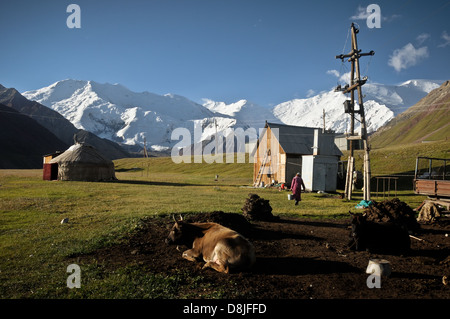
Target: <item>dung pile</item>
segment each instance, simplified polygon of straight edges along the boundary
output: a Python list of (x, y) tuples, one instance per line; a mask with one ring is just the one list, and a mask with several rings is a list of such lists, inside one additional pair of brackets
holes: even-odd
[(215, 211), (210, 213), (198, 213), (191, 216), (186, 216), (185, 219), (188, 222), (213, 222), (229, 228), (238, 232), (243, 235), (247, 235), (251, 230), (252, 225), (243, 215), (235, 213), (225, 213), (222, 211)]
[(256, 194), (249, 194), (249, 196), (246, 200), (244, 205), (242, 209), (244, 217), (250, 220), (268, 221), (272, 221), (277, 218), (272, 214), (272, 208), (269, 203), (269, 200), (266, 200), (260, 197)]
[(380, 222), (389, 222), (397, 224), (405, 228), (409, 231), (414, 233), (418, 231), (420, 227), (416, 219), (415, 214), (412, 208), (408, 206), (405, 202), (400, 201), (398, 198), (394, 198), (394, 199), (381, 202), (372, 201), (372, 205), (364, 209), (367, 221)]

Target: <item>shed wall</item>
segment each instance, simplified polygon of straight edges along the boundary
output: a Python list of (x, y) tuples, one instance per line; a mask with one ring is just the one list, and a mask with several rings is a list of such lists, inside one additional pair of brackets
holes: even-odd
[(269, 126), (260, 138), (260, 142), (255, 153), (253, 181), (257, 181), (258, 174), (264, 161), (267, 151), (270, 150), (270, 156), (267, 157), (266, 162), (262, 171), (262, 176), (258, 181), (264, 182), (265, 185), (271, 184), (273, 179), (277, 182), (285, 182), (286, 170), (286, 155), (275, 136), (272, 133), (272, 132)]
[(302, 172), (302, 156), (300, 155), (289, 154), (287, 155), (286, 166), (286, 178), (284, 182), (290, 184), (297, 172)]
[(302, 177), (304, 181), (306, 189), (312, 191), (316, 191), (335, 192), (337, 185), (337, 178), (338, 158), (334, 156), (308, 155), (304, 155), (302, 158)]

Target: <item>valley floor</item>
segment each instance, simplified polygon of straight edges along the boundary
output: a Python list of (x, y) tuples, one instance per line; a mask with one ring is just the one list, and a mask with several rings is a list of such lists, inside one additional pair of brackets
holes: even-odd
[[(230, 298), (249, 299), (310, 299), (433, 298), (446, 299), (450, 298), (448, 286), (442, 283), (443, 276), (448, 275), (449, 238), (444, 236), (450, 231), (448, 224), (422, 227), (424, 242), (413, 241), (413, 252), (407, 256), (375, 256), (365, 252), (350, 251), (345, 247), (348, 240), (349, 210), (356, 211), (355, 206), (361, 199), (361, 191), (356, 191), (353, 201), (341, 200), (338, 194), (304, 193), (299, 207), (287, 200), (287, 190), (251, 188), (252, 164), (174, 165), (169, 158), (153, 158), (148, 161), (141, 159), (123, 159), (115, 162), (118, 181), (105, 183), (42, 181), (42, 170), (0, 170), (0, 296), (4, 299), (70, 299), (74, 298), (95, 299), (169, 299), (192, 298), (225, 299)], [(167, 247), (164, 242), (172, 223), (171, 213), (197, 217), (206, 212), (221, 211), (241, 216), (242, 208), (249, 193), (254, 193), (271, 202), (272, 213), (280, 218), (278, 222), (252, 222), (251, 228), (241, 230), (254, 243), (257, 250), (257, 262), (253, 270), (228, 276), (208, 270), (200, 271), (199, 265), (183, 260), (175, 247)], [(366, 284), (367, 275), (365, 271), (369, 258), (382, 257), (391, 262), (393, 270), (391, 277), (382, 279), (381, 289), (369, 289)], [(77, 264), (81, 269), (81, 289), (67, 288), (67, 266)], [(425, 197), (414, 195), (411, 190), (402, 190), (396, 195), (414, 209), (418, 207)], [(375, 201), (384, 199), (373, 194)], [(60, 223), (67, 218), (68, 223)]]

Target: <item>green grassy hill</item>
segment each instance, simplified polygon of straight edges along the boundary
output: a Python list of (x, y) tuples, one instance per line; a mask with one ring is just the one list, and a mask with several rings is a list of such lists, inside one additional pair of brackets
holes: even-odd
[[(381, 176), (400, 176), (407, 177), (408, 182), (412, 182), (412, 180), (415, 168), (416, 158), (419, 156), (441, 158), (450, 158), (450, 140), (445, 141), (439, 141), (426, 143), (414, 144), (395, 145), (378, 149), (375, 149), (370, 152), (371, 167), (372, 177)], [(358, 170), (363, 171), (363, 161), (364, 151), (360, 150), (355, 151), (355, 169)], [(342, 159), (347, 161), (348, 152), (344, 152)]]
[(379, 130), (370, 137), (370, 143), (373, 148), (381, 148), (396, 145), (402, 145), (410, 143), (421, 143), (425, 141), (436, 141), (450, 139), (450, 81), (446, 81), (442, 86), (432, 91), (415, 105), (396, 117), (385, 126)]

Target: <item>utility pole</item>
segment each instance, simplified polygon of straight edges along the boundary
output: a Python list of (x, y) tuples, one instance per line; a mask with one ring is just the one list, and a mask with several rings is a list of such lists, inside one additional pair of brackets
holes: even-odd
[[(146, 145), (146, 137), (144, 137), (144, 150), (143, 148), (144, 153), (144, 157), (148, 159), (148, 153)], [(149, 170), (149, 165), (150, 165), (148, 160), (146, 161), (147, 165), (147, 176), (148, 178)], [(143, 172), (142, 173), (143, 175)]]
[(215, 154), (221, 154), (221, 152), (219, 152), (218, 147), (219, 147), (218, 142), (218, 137), (217, 126), (217, 122), (216, 118), (214, 118), (215, 130), (215, 140), (216, 144), (215, 149)]
[(144, 153), (144, 157), (147, 158), (148, 158), (148, 154), (146, 144), (146, 139), (144, 136), (144, 150), (143, 148)]
[[(371, 176), (370, 163), (370, 146), (369, 148), (363, 101), (362, 86), (367, 82), (367, 77), (362, 78), (361, 80), (359, 58), (363, 56), (373, 56), (375, 52), (363, 53), (358, 48), (356, 34), (360, 31), (355, 26), (353, 22), (351, 26), (352, 44), (352, 49), (350, 53), (336, 56), (336, 59), (341, 59), (342, 61), (346, 58), (348, 58), (348, 62), (351, 62), (351, 67), (350, 84), (346, 86), (342, 89), (339, 85), (336, 89), (336, 91), (342, 91), (344, 94), (351, 93), (351, 100), (344, 103), (345, 112), (350, 114), (351, 118), (351, 124), (349, 136), (347, 138), (350, 142), (350, 152), (348, 162), (345, 190), (345, 195), (350, 201), (352, 196), (354, 163), (354, 140), (363, 140), (364, 150), (364, 200), (369, 201), (370, 199), (370, 180)], [(355, 113), (360, 113), (361, 131), (360, 136), (354, 135), (354, 127)], [(354, 111), (355, 99), (354, 92), (356, 89), (358, 93), (359, 110)]]
[(322, 133), (325, 133), (326, 129), (326, 122), (325, 118), (326, 112), (325, 114), (325, 109), (323, 109), (323, 126)]

